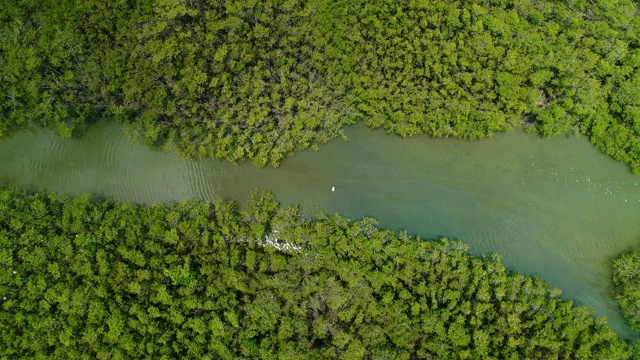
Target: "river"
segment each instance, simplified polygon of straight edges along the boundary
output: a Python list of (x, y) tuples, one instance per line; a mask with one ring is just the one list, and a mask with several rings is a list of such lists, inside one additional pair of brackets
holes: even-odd
[(616, 162), (596, 149), (582, 136), (559, 136), (542, 139), (519, 130), (476, 141), (419, 137), (404, 139), (358, 125), (344, 130), (349, 141), (336, 140), (322, 146), (319, 152), (302, 152), (283, 162), (279, 168), (257, 168), (250, 163), (236, 164), (211, 159), (188, 161), (171, 152), (156, 151), (129, 142), (118, 123), (104, 121), (91, 126), (79, 139), (62, 139), (47, 130), (25, 131), (0, 140), (0, 184), (11, 182), (30, 188), (69, 194), (87, 192), (118, 200), (146, 203), (192, 198), (210, 200), (216, 197), (244, 200), (252, 189), (269, 189), (283, 204), (299, 204), (304, 212), (313, 214), (321, 210), (330, 213), (338, 212), (353, 219), (368, 216), (379, 218), (379, 225), (426, 238), (445, 236), (462, 240), (469, 244), (473, 255), (501, 254), (503, 262), (509, 269), (542, 278), (563, 291), (563, 297), (595, 308), (597, 316), (605, 316), (616, 332), (624, 338), (639, 338), (628, 326), (614, 300), (610, 280), (610, 263), (617, 255), (640, 244), (640, 176), (633, 175), (624, 164)]

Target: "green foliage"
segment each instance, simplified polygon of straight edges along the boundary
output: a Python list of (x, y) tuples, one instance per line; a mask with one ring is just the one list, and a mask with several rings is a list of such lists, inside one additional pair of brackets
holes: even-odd
[(244, 211), (231, 202), (208, 203), (192, 201), (168, 205), (138, 206), (107, 201), (93, 202), (86, 196), (71, 198), (32, 194), (11, 188), (0, 191), (0, 358), (184, 358), (215, 359), (258, 358), (344, 359), (381, 358), (457, 358), (496, 359), (509, 358), (628, 359), (629, 347), (618, 339), (604, 320), (594, 320), (592, 311), (563, 300), (541, 280), (507, 272), (498, 261), (468, 256), (465, 245), (451, 240), (425, 241), (378, 228), (373, 218), (352, 222), (338, 215), (303, 220), (294, 208), (280, 207), (270, 194), (253, 194)]
[(339, 135), (343, 126), (359, 120), (402, 136), (425, 134), (444, 137), (481, 138), (522, 124), (544, 136), (579, 130), (606, 153), (629, 164), (636, 173), (640, 172), (640, 24), (636, 2), (629, 0), (597, 1), (401, 1), (393, 0), (181, 1), (149, 0), (132, 3), (124, 1), (21, 1), (4, 1), (0, 17), (0, 135), (29, 124), (48, 125), (67, 137), (92, 118), (112, 117), (126, 124), (133, 138), (148, 145), (174, 148), (186, 157), (216, 157), (230, 160), (251, 159), (258, 165), (274, 164), (300, 150), (313, 148)]
[(629, 253), (624, 254), (614, 261), (613, 266), (613, 274), (612, 279), (617, 288), (617, 292), (616, 299), (632, 327), (637, 330), (640, 330), (640, 249)]
[[(127, 16), (132, 16), (133, 10), (124, 2), (89, 2), (73, 0), (55, 1), (2, 1), (0, 16), (0, 136), (13, 129), (30, 124), (40, 124), (55, 129), (63, 136), (68, 137), (93, 116), (99, 115), (114, 99), (117, 91), (114, 81), (122, 73), (120, 64), (125, 56), (126, 39), (123, 34), (130, 30), (125, 26)], [(120, 13), (125, 17), (112, 17)]]
[(474, 1), (400, 2), (394, 0), (350, 1), (350, 23), (355, 24), (349, 35), (354, 39), (350, 58), (354, 61), (354, 105), (363, 113), (368, 124), (404, 136), (423, 135), (479, 138), (523, 124), (545, 136), (564, 133), (576, 127), (608, 154), (631, 165), (633, 171), (640, 173), (639, 83), (638, 22), (637, 5), (631, 1), (598, 2), (498, 1)]

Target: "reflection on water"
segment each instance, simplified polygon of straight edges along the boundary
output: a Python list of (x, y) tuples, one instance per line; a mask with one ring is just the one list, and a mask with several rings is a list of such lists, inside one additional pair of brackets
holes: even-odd
[(286, 161), (278, 168), (257, 169), (251, 164), (236, 165), (214, 160), (187, 161), (172, 153), (160, 152), (130, 144), (117, 124), (104, 122), (93, 126), (81, 139), (64, 140), (46, 131), (24, 132), (0, 141), (0, 183), (13, 182), (34, 188), (63, 193), (91, 192), (115, 199), (145, 203), (192, 198), (211, 200), (216, 197), (244, 200), (250, 191), (258, 188), (272, 190), (284, 204), (299, 204), (306, 213), (339, 212), (351, 218), (374, 216), (380, 220), (380, 225), (429, 238), (445, 235), (462, 239), (471, 245), (471, 253), (478, 255), (501, 254), (506, 267), (527, 274), (539, 276), (562, 289), (565, 297), (594, 307), (599, 315), (604, 315), (622, 337), (637, 337), (626, 325), (613, 299), (609, 280), (611, 259), (640, 242), (640, 177), (632, 175), (625, 166), (600, 153), (584, 137), (566, 136), (543, 139), (517, 131), (474, 142), (422, 137), (403, 139), (359, 126), (344, 131), (350, 141), (336, 140), (322, 147), (320, 152), (303, 152)]

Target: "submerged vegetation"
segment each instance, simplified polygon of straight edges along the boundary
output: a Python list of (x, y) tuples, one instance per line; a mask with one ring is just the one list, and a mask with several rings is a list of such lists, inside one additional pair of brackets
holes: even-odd
[(523, 124), (542, 136), (578, 130), (602, 150), (640, 172), (640, 20), (637, 3), (630, 0), (563, 1), (503, 0), (477, 1), (318, 0), (218, 1), (29, 1), (4, 1), (0, 15), (0, 134), (33, 122), (53, 127), (66, 136), (92, 118), (113, 117), (126, 124), (134, 138), (147, 144), (174, 147), (186, 157), (211, 156), (233, 160), (249, 158), (259, 165), (276, 164), (297, 150), (312, 148), (339, 135), (342, 126), (358, 121), (404, 136), (423, 135), (479, 138)]
[(395, 359), (430, 358), (517, 359), (521, 358), (620, 359), (629, 357), (628, 345), (619, 340), (604, 320), (593, 320), (593, 311), (560, 299), (558, 289), (550, 290), (542, 280), (508, 273), (497, 259), (481, 259), (467, 255), (465, 244), (447, 240), (425, 241), (378, 228), (373, 218), (352, 222), (338, 215), (305, 219), (295, 208), (279, 206), (270, 193), (253, 194), (242, 210), (233, 202), (218, 201), (211, 203), (194, 201), (146, 206), (91, 200), (88, 196), (64, 197), (42, 194), (29, 194), (11, 187), (0, 191), (0, 358), (197, 358), (201, 359), (270, 358), (384, 358)]

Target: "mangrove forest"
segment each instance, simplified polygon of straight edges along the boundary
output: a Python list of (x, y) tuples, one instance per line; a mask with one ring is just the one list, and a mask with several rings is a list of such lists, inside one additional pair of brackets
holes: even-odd
[(523, 0), (420, 1), (374, 0), (267, 0), (263, 1), (147, 0), (135, 1), (21, 0), (3, 1), (0, 20), (0, 135), (34, 123), (50, 127), (67, 137), (82, 131), (83, 126), (105, 116), (125, 123), (132, 139), (149, 145), (173, 148), (186, 157), (213, 157), (231, 160), (252, 159), (256, 165), (276, 165), (284, 158), (302, 149), (318, 149), (318, 145), (341, 135), (342, 126), (359, 121), (405, 137), (423, 134), (440, 137), (480, 138), (521, 125), (543, 136), (576, 131), (586, 135), (600, 150), (629, 165), (634, 172), (640, 173), (640, 20), (637, 3), (631, 0), (563, 1)]
[(86, 195), (69, 197), (27, 192), (11, 187), (0, 190), (0, 347), (0, 358), (36, 358), (157, 359), (161, 358), (236, 359), (241, 358), (286, 359), (450, 359), (628, 359), (630, 347), (619, 339), (603, 319), (595, 320), (592, 311), (561, 299), (559, 289), (550, 289), (542, 280), (508, 272), (496, 258), (476, 258), (467, 254), (465, 244), (445, 239), (425, 240), (379, 228), (371, 217), (355, 221), (336, 215), (301, 216), (295, 207), (281, 207), (270, 193), (253, 193), (244, 208), (230, 201), (188, 201), (148, 206), (94, 199)]
[[(581, 134), (602, 151), (640, 175), (640, 7), (634, 0), (406, 0), (1, 0), (0, 5), (0, 138), (37, 127), (65, 138), (81, 137), (100, 121), (117, 121), (132, 142), (177, 153), (186, 159), (211, 158), (273, 167), (302, 150), (317, 150), (332, 139), (346, 138), (345, 127), (356, 124), (403, 137), (426, 135), (439, 138), (480, 139), (517, 128), (539, 136)], [(640, 358), (640, 342), (614, 332), (605, 318), (575, 298), (576, 304), (540, 278), (506, 269), (497, 253), (473, 256), (464, 242), (444, 235), (428, 239), (378, 223), (374, 217), (348, 219), (344, 213), (304, 212), (297, 206), (282, 206), (270, 191), (252, 191), (241, 206), (199, 178), (175, 181), (176, 190), (188, 180), (218, 197), (210, 202), (186, 191), (182, 201), (146, 203), (115, 200), (99, 193), (67, 195), (10, 179), (25, 179), (7, 171), (0, 184), (0, 359), (619, 359)], [(401, 209), (429, 217), (447, 202), (477, 216), (503, 186), (481, 188), (472, 178), (483, 166), (468, 160), (470, 172), (459, 176), (472, 180), (435, 191), (448, 177), (417, 178), (398, 169), (381, 169), (353, 160), (352, 189), (390, 173), (388, 183), (430, 193), (433, 199)], [(502, 178), (526, 173), (532, 181), (516, 179), (521, 188), (536, 187), (534, 173), (547, 171), (559, 185), (547, 194), (567, 193), (578, 181), (612, 201), (576, 201), (575, 206), (595, 207), (615, 218), (614, 205), (632, 217), (640, 200), (635, 181), (617, 185), (590, 177), (567, 177), (547, 163), (537, 167), (531, 154), (513, 159), (515, 171), (499, 168)], [(640, 251), (632, 251), (612, 261), (611, 280), (621, 309), (633, 329), (640, 330)], [(499, 209), (518, 215), (500, 224), (514, 229), (537, 229), (515, 203)], [(318, 171), (300, 164), (289, 174), (308, 174), (315, 179), (304, 189), (347, 175)], [(527, 205), (561, 200), (528, 196)], [(404, 155), (414, 162), (431, 155), (417, 151)], [(115, 153), (100, 166), (115, 172)], [(367, 164), (395, 162), (374, 154)], [(400, 192), (391, 189), (377, 198), (381, 203)], [(586, 224), (599, 215), (586, 212), (579, 224)], [(572, 235), (568, 221), (556, 234)], [(190, 160), (209, 176), (212, 168)], [(574, 173), (573, 157), (562, 163)], [(362, 195), (374, 197), (383, 184)], [(66, 161), (49, 157), (56, 167)], [(333, 182), (326, 193), (336, 193)]]

